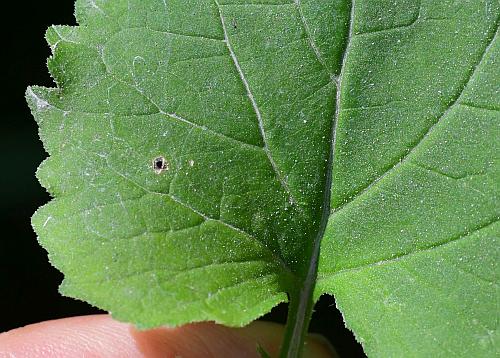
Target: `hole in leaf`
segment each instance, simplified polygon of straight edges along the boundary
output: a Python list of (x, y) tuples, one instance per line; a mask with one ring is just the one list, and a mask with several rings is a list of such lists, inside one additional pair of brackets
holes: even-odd
[(153, 169), (157, 174), (161, 174), (164, 171), (169, 169), (169, 165), (165, 158), (162, 156), (160, 156), (153, 159)]

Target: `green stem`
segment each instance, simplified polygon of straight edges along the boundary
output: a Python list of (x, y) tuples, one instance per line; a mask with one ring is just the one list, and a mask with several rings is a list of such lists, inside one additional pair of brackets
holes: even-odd
[[(325, 232), (329, 217), (330, 209), (330, 190), (326, 190), (322, 211), (322, 215), (320, 225), (312, 247), (311, 256), (307, 272), (300, 287), (300, 289), (290, 294), (289, 298), (289, 307), (285, 336), (282, 345), (280, 355), (281, 358), (299, 358), (302, 354), (304, 343), (312, 313), (314, 302), (313, 298), (315, 285), (317, 280), (317, 274), (321, 239), (322, 239)], [(331, 181), (331, 169), (329, 169), (327, 175), (326, 188), (329, 188)], [(330, 162), (333, 155), (333, 150), (330, 155)]]
[(281, 347), (280, 358), (296, 358), (301, 357), (303, 349), (304, 343), (312, 313), (313, 304), (311, 296), (310, 299), (306, 300), (300, 299), (306, 294), (305, 287), (299, 292), (290, 297), (287, 322), (285, 329), (284, 339)]

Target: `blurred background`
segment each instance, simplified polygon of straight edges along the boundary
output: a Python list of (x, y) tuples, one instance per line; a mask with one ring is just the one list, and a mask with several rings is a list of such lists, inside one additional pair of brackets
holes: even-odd
[[(57, 290), (63, 275), (50, 266), (45, 252), (38, 244), (30, 223), (30, 217), (38, 207), (51, 199), (35, 178), (36, 167), (47, 156), (38, 138), (36, 125), (24, 100), (24, 92), (28, 85), (54, 86), (46, 68), (46, 59), (51, 54), (44, 38), (45, 29), (52, 24), (75, 24), (73, 13), (73, 0), (55, 1), (57, 0), (27, 2), (19, 1), (9, 4), (9, 10), (3, 9), (1, 16), (2, 36), (1, 53), (3, 78), (0, 99), (2, 119), (0, 123), (0, 217), (1, 222), (0, 243), (0, 332), (40, 321), (102, 312), (85, 303), (61, 296)], [(341, 357), (364, 357), (361, 347), (355, 340), (351, 332), (345, 328), (341, 314), (336, 308), (334, 298), (324, 295), (316, 306), (310, 330), (324, 335), (334, 346)], [(287, 305), (280, 305), (262, 319), (285, 323)]]

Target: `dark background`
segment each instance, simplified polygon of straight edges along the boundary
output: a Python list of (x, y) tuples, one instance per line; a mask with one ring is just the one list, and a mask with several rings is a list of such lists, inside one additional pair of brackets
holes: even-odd
[[(46, 155), (38, 138), (36, 125), (25, 103), (24, 92), (28, 85), (54, 86), (46, 68), (46, 58), (51, 54), (44, 38), (45, 29), (52, 24), (75, 24), (73, 13), (73, 0), (58, 1), (17, 1), (14, 5), (10, 2), (10, 10), (2, 9), (1, 22), (1, 53), (2, 65), (0, 139), (0, 216), (1, 220), (0, 243), (0, 332), (39, 321), (102, 312), (85, 303), (60, 296), (57, 289), (63, 275), (50, 266), (45, 252), (38, 244), (30, 223), (30, 217), (37, 208), (49, 200), (49, 196), (36, 180), (35, 173), (37, 167)], [(354, 339), (352, 333), (345, 328), (340, 314), (332, 297), (324, 296), (319, 300), (311, 325), (311, 330), (322, 334), (330, 340), (342, 357), (364, 357), (361, 347)], [(286, 318), (286, 305), (280, 305), (263, 319), (283, 322)]]

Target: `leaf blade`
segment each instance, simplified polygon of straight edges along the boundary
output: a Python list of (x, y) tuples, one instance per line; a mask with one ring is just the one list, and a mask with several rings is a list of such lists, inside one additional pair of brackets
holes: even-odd
[[(314, 297), (328, 291), (336, 295), (349, 323), (372, 355), (405, 354), (420, 342), (409, 329), (395, 330), (399, 318), (417, 326), (416, 334), (430, 354), (458, 353), (450, 344), (467, 344), (485, 352), (493, 348), (459, 340), (463, 332), (428, 328), (425, 323), (426, 311), (410, 307), (420, 295), (407, 269), (426, 264), (440, 274), (437, 251), (449, 259), (467, 250), (459, 246), (472, 240), (485, 243), (467, 248), (478, 252), (494, 243), (491, 232), (496, 230), (498, 166), (490, 160), (495, 157), (495, 137), (498, 132), (498, 76), (495, 71), (498, 46), (499, 3), (484, 1), (466, 3), (393, 1), (369, 2), (333, 1), (145, 1), (77, 1), (78, 28), (51, 27), (46, 35), (54, 54), (48, 65), (59, 87), (55, 89), (30, 88), (26, 94), (50, 157), (38, 171), (39, 180), (57, 198), (34, 215), (33, 224), (53, 263), (67, 275), (62, 287), (63, 293), (84, 299), (112, 311), (119, 319), (131, 320), (143, 327), (208, 320), (239, 326), (253, 320), (290, 296), (297, 297), (301, 337), (311, 312), (311, 294), (316, 276), (316, 257), (326, 224), (321, 250), (318, 285)], [(385, 318), (385, 298), (372, 299), (365, 307), (353, 294), (360, 294), (362, 284), (378, 296), (391, 291), (400, 304), (390, 307), (402, 309)], [(379, 292), (392, 273), (409, 286), (402, 297), (389, 281), (386, 292)], [(151, 166), (157, 157), (166, 165), (159, 171)], [(443, 268), (451, 278), (469, 274)], [(371, 322), (365, 321), (359, 312), (370, 308)], [(374, 325), (379, 318), (388, 324), (386, 331)], [(494, 292), (484, 288), (481, 304)], [(434, 333), (450, 342), (431, 341)], [(469, 284), (465, 278), (450, 288)], [(468, 231), (485, 227), (478, 233), (466, 236)], [(494, 261), (491, 253), (483, 253), (486, 260)], [(441, 302), (449, 302), (427, 288)], [(464, 331), (478, 329), (464, 324)]]

